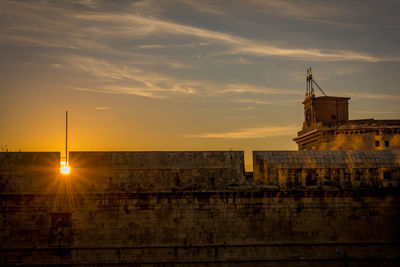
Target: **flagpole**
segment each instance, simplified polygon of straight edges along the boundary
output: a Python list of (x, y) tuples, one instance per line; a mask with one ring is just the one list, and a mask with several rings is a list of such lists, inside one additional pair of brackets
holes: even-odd
[(68, 109), (66, 109), (66, 138), (65, 142), (66, 140), (65, 147), (65, 161), (67, 166), (68, 164)]

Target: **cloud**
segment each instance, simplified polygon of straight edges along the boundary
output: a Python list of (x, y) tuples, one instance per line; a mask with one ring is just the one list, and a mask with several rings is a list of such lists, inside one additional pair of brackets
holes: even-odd
[[(352, 51), (312, 49), (304, 49), (277, 47), (263, 42), (249, 39), (234, 35), (176, 23), (162, 20), (155, 18), (145, 18), (140, 16), (128, 14), (122, 15), (105, 14), (101, 15), (85, 14), (87, 15), (76, 15), (78, 18), (90, 21), (107, 22), (113, 25), (118, 24), (120, 33), (129, 36), (135, 35), (136, 36), (165, 35), (166, 34), (190, 36), (216, 42), (227, 46), (216, 54), (240, 54), (269, 57), (269, 56), (286, 57), (296, 59), (316, 61), (324, 60), (327, 61), (346, 61), (350, 60), (371, 62), (388, 61), (400, 61), (399, 57), (391, 58), (381, 58), (370, 55)], [(115, 30), (108, 29), (103, 29), (101, 34), (113, 34)], [(126, 24), (135, 25), (134, 29), (126, 27)]]
[(345, 9), (341, 9), (336, 6), (329, 5), (329, 3), (325, 3), (321, 4), (319, 1), (315, 2), (309, 2), (305, 3), (302, 1), (271, 0), (266, 1), (260, 0), (249, 0), (249, 4), (253, 6), (258, 8), (260, 12), (271, 14), (275, 14), (298, 18), (318, 18), (338, 16), (342, 16), (350, 12)]
[(191, 134), (184, 135), (183, 138), (203, 138), (224, 139), (246, 139), (263, 138), (280, 136), (284, 136), (295, 135), (300, 128), (299, 126), (295, 125), (291, 125), (289, 126), (269, 126), (258, 128), (248, 128), (235, 131), (216, 133)]
[(161, 74), (149, 71), (145, 71), (137, 67), (127, 64), (122, 63), (118, 64), (103, 60), (87, 57), (65, 57), (64, 60), (69, 68), (75, 70), (88, 73), (98, 79), (93, 82), (96, 85), (88, 86), (70, 87), (71, 89), (95, 92), (99, 93), (122, 94), (129, 94), (157, 98), (164, 98), (171, 93), (176, 94), (195, 94), (198, 89), (194, 88), (198, 85), (197, 82), (193, 81), (175, 79)]
[(193, 8), (195, 10), (201, 13), (207, 13), (216, 15), (220, 15), (224, 13), (223, 12), (220, 7), (217, 6), (212, 3), (207, 3), (204, 1), (200, 2), (195, 0), (182, 0), (182, 2)]
[(159, 99), (166, 98), (166, 97), (154, 91), (131, 86), (126, 86), (126, 87), (114, 85), (108, 86), (104, 85), (101, 85), (97, 86), (88, 86), (84, 87), (72, 86), (66, 87), (71, 90), (85, 91), (94, 93), (109, 94), (118, 94), (133, 95), (151, 98)]
[(134, 48), (139, 49), (146, 49), (163, 48), (167, 47), (166, 45), (156, 44), (150, 44), (146, 45), (140, 45)]
[[(268, 15), (286, 17), (286, 19), (291, 19), (318, 24), (331, 25), (331, 26), (361, 28), (370, 27), (399, 28), (400, 22), (397, 13), (393, 11), (398, 9), (398, 4), (394, 1), (385, 1), (385, 5), (378, 1), (368, 1), (365, 4), (361, 5), (356, 2), (352, 3), (347, 1), (342, 2), (338, 1), (330, 2), (314, 1), (310, 0), (304, 1), (278, 0), (247, 0), (246, 5), (260, 12)], [(380, 23), (371, 24), (371, 17)], [(379, 8), (379, 12), (375, 11)], [(356, 7), (357, 12), (354, 11)]]
[[(138, 15), (128, 14), (100, 14), (79, 14), (75, 16), (81, 20), (94, 21), (101, 23), (108, 22), (109, 25), (118, 25), (118, 34), (122, 34), (128, 36), (142, 36), (142, 37), (155, 35), (164, 36), (168, 34), (177, 36), (182, 35), (196, 37), (217, 44), (221, 44), (227, 46), (214, 55), (223, 54), (239, 54), (268, 57), (272, 56), (285, 57), (302, 60), (306, 59), (310, 61), (360, 61), (369, 62), (392, 61), (400, 61), (400, 57), (378, 57), (349, 50), (304, 49), (276, 46), (260, 41), (248, 39), (235, 35), (181, 24), (155, 18), (142, 17)], [(112, 26), (109, 28), (102, 28), (101, 34), (115, 35), (116, 30)]]
[(343, 92), (342, 94), (340, 93), (338, 94), (349, 96), (347, 97), (351, 97), (355, 99), (363, 98), (367, 99), (386, 100), (400, 100), (400, 95), (394, 94), (379, 94), (366, 92), (360, 93)]
[(259, 110), (259, 108), (251, 106), (247, 106), (249, 107), (238, 108), (234, 109), (241, 112), (242, 111), (252, 111)]
[(263, 100), (259, 98), (253, 99), (247, 98), (244, 98), (240, 99), (234, 99), (231, 101), (238, 103), (252, 104), (259, 105), (277, 105), (281, 107), (286, 106), (293, 106), (294, 103), (301, 103), (302, 101), (302, 99), (294, 98), (282, 100)]
[(103, 107), (102, 106), (94, 108), (97, 110), (101, 110), (105, 111), (111, 109), (108, 107)]
[(193, 43), (174, 44), (167, 45), (163, 44), (149, 44), (139, 45), (133, 48), (136, 49), (150, 49), (169, 48), (193, 48), (201, 46), (206, 46), (211, 44), (211, 42), (191, 42)]
[[(148, 15), (144, 16), (134, 9), (129, 9), (124, 12), (114, 12), (97, 9), (93, 11), (85, 9), (79, 10), (67, 9), (66, 5), (36, 4), (6, 2), (1, 14), (5, 14), (7, 25), (0, 28), (0, 41), (7, 42), (25, 43), (49, 47), (62, 47), (72, 49), (82, 49), (115, 52), (123, 52), (127, 53), (126, 48), (118, 47), (104, 40), (141, 40), (151, 37), (163, 38), (180, 37), (188, 37), (195, 38), (193, 43), (202, 44), (213, 44), (210, 54), (215, 55), (234, 54), (261, 57), (275, 57), (314, 61), (360, 61), (365, 62), (400, 61), (400, 57), (395, 55), (390, 57), (381, 57), (349, 50), (337, 50), (298, 48), (294, 48), (287, 45), (275, 45), (264, 41), (249, 39), (236, 35), (183, 24)], [(277, 1), (272, 1), (265, 5), (282, 10), (287, 10), (288, 14), (295, 12), (305, 15), (311, 13), (304, 8), (299, 10), (289, 2), (281, 3)], [(137, 46), (142, 49), (161, 48), (166, 44), (145, 44)], [(321, 13), (331, 9), (321, 7)], [(255, 5), (261, 5), (259, 1), (255, 1)], [(95, 2), (88, 1), (90, 6)]]
[[(5, 25), (0, 26), (0, 42), (9, 42), (21, 45), (30, 45), (68, 49), (75, 55), (63, 57), (65, 63), (58, 62), (52, 66), (64, 71), (76, 70), (98, 78), (97, 82), (72, 87), (76, 89), (105, 93), (135, 94), (148, 97), (163, 98), (173, 95), (204, 95), (208, 96), (249, 94), (280, 95), (301, 95), (302, 91), (263, 87), (246, 84), (205, 81), (194, 81), (189, 79), (174, 77), (170, 74), (162, 74), (154, 68), (151, 72), (142, 65), (155, 65), (177, 69), (193, 69), (201, 67), (200, 63), (187, 62), (187, 57), (181, 56), (180, 51), (171, 59), (170, 54), (156, 54), (146, 50), (167, 48), (180, 49), (186, 48), (202, 50), (194, 52), (205, 59), (211, 55), (238, 55), (239, 62), (249, 64), (248, 57), (276, 57), (312, 61), (361, 61), (368, 62), (391, 61), (400, 61), (400, 56), (382, 57), (353, 51), (295, 48), (283, 45), (274, 45), (266, 41), (245, 38), (238, 35), (183, 24), (160, 18), (162, 7), (165, 3), (142, 1), (117, 11), (111, 11), (101, 7), (101, 2), (85, 1), (81, 3), (88, 8), (78, 9), (66, 4), (54, 5), (48, 2), (32, 3), (4, 1), (5, 8), (0, 11), (0, 15), (4, 16)], [(251, 1), (252, 7), (265, 6), (266, 10), (279, 10), (289, 16), (310, 17), (307, 7), (297, 9), (298, 5), (291, 2), (271, 1)], [(313, 5), (313, 9), (325, 12), (330, 16), (336, 16), (341, 12), (334, 8), (326, 8), (319, 5)], [(387, 99), (393, 95), (362, 94), (362, 98)], [(201, 5), (189, 0), (187, 4), (196, 9), (204, 7), (215, 9), (215, 4)], [(243, 103), (267, 104), (265, 100), (242, 98)], [(150, 6), (157, 5), (157, 11), (152, 15)], [(129, 47), (119, 44), (129, 42)]]
[(242, 57), (239, 57), (239, 63), (244, 64), (250, 64), (252, 63), (248, 60)]
[(52, 64), (52, 67), (56, 69), (61, 69), (65, 68), (65, 66), (61, 64), (57, 63), (53, 63), (55, 64)]
[[(231, 83), (191, 80), (161, 74), (156, 72), (143, 69), (128, 63), (116, 63), (106, 60), (89, 57), (79, 56), (58, 57), (62, 62), (63, 70), (85, 73), (95, 78), (85, 81), (86, 86), (69, 86), (69, 88), (75, 90), (88, 91), (96, 93), (115, 94), (122, 94), (135, 95), (153, 98), (166, 98), (179, 95), (184, 96), (194, 95), (199, 96), (217, 97), (227, 95), (231, 95), (234, 102), (261, 104), (276, 104), (276, 101), (270, 101), (262, 100), (256, 95), (302, 95), (303, 91), (275, 88), (263, 87), (240, 83)], [(246, 94), (254, 95), (257, 99), (246, 98), (234, 99), (236, 95), (241, 95)], [(285, 104), (289, 101), (285, 99)]]
[(303, 92), (298, 90), (290, 90), (286, 89), (278, 88), (263, 87), (245, 84), (239, 83), (232, 83), (224, 86), (220, 93), (222, 94), (231, 93), (237, 94), (248, 93), (260, 94), (271, 95), (291, 95), (295, 94), (299, 95), (303, 95)]
[(234, 102), (241, 103), (255, 104), (260, 105), (268, 105), (279, 104), (274, 101), (269, 101), (257, 99), (235, 99)]

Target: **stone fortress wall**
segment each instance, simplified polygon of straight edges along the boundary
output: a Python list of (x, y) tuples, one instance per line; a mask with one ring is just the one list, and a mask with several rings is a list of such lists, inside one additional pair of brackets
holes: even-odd
[[(79, 188), (86, 187), (90, 187), (84, 190), (98, 191), (124, 191), (128, 192), (135, 191), (146, 192), (178, 190), (193, 190), (191, 191), (212, 190), (225, 188), (232, 184), (238, 184), (243, 181), (244, 167), (244, 152), (238, 151), (230, 151), (178, 152), (70, 152), (70, 164), (74, 171), (73, 183), (80, 183)], [(80, 178), (85, 178), (82, 182)]]
[(396, 151), (254, 151), (254, 176), (244, 175), (244, 152), (227, 151), (209, 152), (70, 152), (71, 175), (65, 177), (59, 173), (60, 153), (0, 153), (0, 264), (7, 265), (94, 265), (127, 266), (132, 264), (164, 266), (168, 265), (251, 266), (320, 266), (325, 263), (334, 266), (375, 266), (379, 264), (394, 266), (399, 265), (400, 217), (399, 175), (400, 165), (400, 153)]
[(337, 150), (333, 151), (325, 150), (318, 151), (314, 150), (304, 150), (300, 151), (253, 151), (254, 171), (254, 179), (267, 185), (283, 187), (298, 187), (303, 188), (322, 187), (326, 188), (335, 187), (343, 188), (350, 187), (372, 187), (376, 188), (385, 187), (399, 186), (400, 178), (400, 150), (384, 151), (362, 150)]

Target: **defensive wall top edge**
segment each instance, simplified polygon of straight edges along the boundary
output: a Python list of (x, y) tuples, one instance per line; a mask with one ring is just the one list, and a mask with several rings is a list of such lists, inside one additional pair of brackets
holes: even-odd
[(101, 151), (78, 151), (69, 153), (69, 162), (71, 166), (82, 168), (102, 167), (105, 168), (114, 167), (116, 168), (121, 167), (121, 168), (125, 167), (142, 169), (146, 168), (155, 169), (181, 168), (179, 169), (196, 168), (221, 168), (244, 169), (244, 151), (109, 151), (105, 152)]
[(14, 169), (35, 168), (53, 168), (58, 169), (60, 165), (60, 152), (0, 152), (0, 170), (9, 169)]
[[(106, 167), (120, 167), (129, 166), (133, 168), (144, 168), (148, 167), (153, 169), (160, 168), (225, 168), (244, 169), (244, 151), (106, 151), (75, 151), (70, 153), (70, 162), (71, 166), (88, 168), (101, 166)], [(400, 167), (400, 150), (382, 151), (360, 150), (338, 150), (334, 151), (328, 150), (321, 150), (319, 151), (253, 151), (253, 165), (266, 164), (280, 164), (289, 167), (304, 167), (305, 164), (311, 164), (317, 168), (339, 167), (344, 165), (348, 166), (371, 167)], [(59, 168), (60, 164), (60, 152), (0, 152), (0, 169), (19, 169), (36, 167)]]
[(253, 151), (253, 161), (254, 169), (261, 164), (280, 166), (284, 168), (304, 168), (308, 167), (317, 168), (339, 168), (348, 167), (371, 168), (400, 167), (400, 150), (383, 151), (361, 150), (320, 150), (316, 151), (310, 150), (304, 150), (300, 151)]

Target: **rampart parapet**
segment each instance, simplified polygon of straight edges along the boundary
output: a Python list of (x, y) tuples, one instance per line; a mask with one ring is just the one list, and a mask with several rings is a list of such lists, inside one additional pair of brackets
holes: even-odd
[(0, 193), (44, 193), (47, 187), (57, 181), (57, 177), (59, 176), (60, 164), (60, 152), (0, 152)]
[(286, 188), (297, 187), (309, 188), (318, 187), (339, 187), (343, 188), (364, 187), (380, 187), (399, 186), (400, 178), (400, 151), (374, 151), (370, 150), (324, 151), (253, 151), (253, 160), (254, 180), (266, 185)]
[(71, 174), (76, 187), (85, 190), (92, 190), (96, 192), (108, 191), (143, 192), (181, 190), (201, 191), (208, 190), (219, 190), (224, 189), (231, 185), (236, 185), (243, 182), (244, 174), (244, 153), (240, 151), (173, 151), (169, 152), (70, 152), (70, 165), (73, 170)]
[[(400, 151), (253, 151), (253, 175), (245, 178), (244, 165), (244, 153), (240, 151), (181, 151), (157, 152), (70, 152), (70, 164), (72, 171), (70, 175), (69, 184), (76, 192), (150, 192), (235, 190), (240, 187), (252, 190), (272, 188), (288, 189), (293, 188), (305, 190), (324, 189), (341, 189), (395, 187), (400, 186)], [(0, 192), (35, 193), (53, 192), (56, 185), (59, 181), (60, 152), (1, 152), (0, 157)]]
[(13, 172), (20, 171), (43, 170), (54, 171), (58, 171), (60, 164), (60, 152), (0, 152), (0, 171), (6, 171)]

